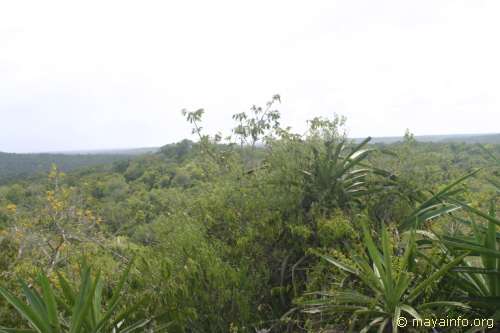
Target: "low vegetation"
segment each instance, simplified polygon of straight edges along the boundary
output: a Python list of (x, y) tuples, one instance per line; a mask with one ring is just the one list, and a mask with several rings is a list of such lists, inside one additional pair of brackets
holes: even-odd
[[(229, 136), (204, 134), (202, 126), (203, 110), (183, 111), (198, 139), (194, 142), (187, 140), (162, 147), (158, 153), (114, 162), (111, 166), (63, 173), (55, 164), (48, 175), (0, 186), (0, 332), (375, 332), (420, 331), (411, 327), (399, 328), (397, 318), (485, 318), (500, 323), (500, 251), (499, 244), (500, 144), (418, 143), (408, 131), (403, 140), (392, 144), (372, 144), (369, 138), (356, 143), (346, 138), (342, 117), (311, 119), (307, 133), (300, 135), (281, 125), (277, 95), (268, 104), (234, 116), (235, 128)], [(433, 328), (438, 332), (488, 331), (490, 326)]]

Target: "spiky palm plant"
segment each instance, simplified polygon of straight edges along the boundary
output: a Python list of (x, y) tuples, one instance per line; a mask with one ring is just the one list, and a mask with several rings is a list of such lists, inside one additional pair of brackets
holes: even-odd
[(306, 170), (302, 170), (304, 177), (304, 195), (302, 203), (303, 208), (307, 210), (313, 205), (320, 206), (327, 210), (334, 208), (347, 209), (351, 208), (355, 203), (362, 205), (360, 197), (373, 191), (373, 181), (369, 181), (368, 177), (375, 174), (383, 176), (385, 181), (389, 180), (390, 173), (370, 166), (366, 161), (369, 155), (378, 149), (365, 147), (372, 138), (368, 137), (357, 145), (350, 147), (345, 140), (335, 141), (327, 141), (323, 142), (322, 147), (312, 147), (312, 157)]
[(361, 327), (360, 332), (366, 332), (377, 326), (380, 332), (398, 332), (397, 320), (401, 315), (421, 319), (419, 312), (424, 309), (440, 306), (459, 307), (468, 308), (464, 303), (449, 301), (439, 301), (424, 303), (419, 298), (426, 288), (440, 280), (447, 272), (460, 263), (467, 254), (462, 255), (446, 263), (439, 268), (434, 270), (431, 275), (426, 278), (412, 273), (416, 263), (416, 251), (415, 232), (411, 233), (405, 250), (402, 256), (395, 256), (389, 240), (389, 234), (384, 226), (381, 231), (381, 251), (377, 248), (366, 223), (362, 221), (363, 238), (367, 251), (367, 256), (360, 253), (353, 253), (351, 258), (354, 264), (349, 264), (327, 255), (319, 254), (322, 258), (344, 271), (355, 277), (359, 283), (357, 290), (350, 290), (331, 292), (322, 292), (310, 294), (316, 299), (301, 302), (307, 313), (352, 313), (350, 332), (356, 328), (361, 318), (366, 318), (365, 325)]
[[(460, 203), (465, 209), (472, 213), (469, 219), (455, 218), (462, 224), (471, 229), (472, 234), (464, 236), (453, 236), (432, 234), (430, 237), (435, 245), (440, 247), (451, 256), (457, 256), (460, 252), (468, 251), (470, 256), (470, 260), (465, 260), (458, 266), (453, 269), (454, 274), (451, 276), (464, 293), (464, 299), (476, 308), (482, 310), (490, 317), (500, 321), (500, 275), (500, 233), (497, 232), (497, 226), (500, 226), (500, 221), (496, 216), (494, 202), (492, 201), (490, 207), (489, 213), (487, 214), (464, 203)], [(476, 221), (477, 214), (486, 220), (486, 225), (480, 224)]]
[(55, 292), (47, 276), (40, 273), (36, 280), (39, 290), (33, 287), (29, 287), (26, 282), (21, 281), (22, 292), (26, 300), (25, 301), (0, 286), (0, 295), (6, 299), (29, 324), (30, 329), (21, 329), (0, 327), (0, 332), (5, 333), (33, 332), (42, 333), (120, 333), (142, 331), (152, 319), (144, 319), (132, 322), (128, 318), (138, 309), (139, 304), (126, 308), (119, 312), (119, 306), (122, 299), (122, 291), (131, 268), (131, 263), (127, 266), (116, 287), (106, 309), (102, 305), (103, 301), (102, 294), (103, 283), (99, 271), (92, 278), (91, 269), (88, 265), (83, 264), (79, 288), (75, 289), (63, 275), (58, 274), (58, 283), (60, 292)]
[(481, 169), (477, 169), (468, 173), (444, 187), (437, 192), (430, 195), (425, 195), (424, 193), (420, 193), (421, 198), (420, 202), (410, 214), (400, 223), (398, 227), (400, 231), (406, 231), (415, 228), (420, 228), (424, 222), (432, 220), (444, 215), (451, 213), (464, 207), (456, 201), (455, 196), (465, 190), (458, 186), (471, 177), (477, 174)]
[[(496, 230), (500, 225), (500, 221), (496, 215), (496, 201), (500, 190), (500, 186), (494, 178), (489, 176), (488, 180), (497, 190), (497, 195), (491, 199), (488, 213), (483, 211), (455, 198), (447, 198), (450, 203), (461, 208), (468, 213), (468, 218), (454, 216), (455, 220), (462, 224), (466, 229), (470, 229), (471, 233), (463, 236), (454, 236), (424, 233), (431, 239), (434, 246), (439, 247), (450, 256), (455, 256), (464, 251), (469, 251), (470, 256), (454, 269), (450, 275), (465, 294), (464, 299), (476, 308), (482, 310), (490, 317), (500, 321), (500, 273), (500, 233)], [(487, 157), (500, 167), (500, 160), (484, 147), (480, 146), (485, 152)], [(486, 223), (478, 223), (477, 218), (481, 219)]]

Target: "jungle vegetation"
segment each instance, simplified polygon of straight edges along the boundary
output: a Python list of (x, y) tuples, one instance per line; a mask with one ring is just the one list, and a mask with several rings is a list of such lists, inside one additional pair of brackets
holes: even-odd
[(0, 185), (25, 180), (29, 178), (36, 178), (46, 173), (51, 168), (52, 164), (56, 164), (61, 171), (66, 172), (84, 168), (97, 167), (101, 168), (110, 163), (134, 158), (134, 151), (121, 153), (67, 154), (40, 153), (34, 154), (21, 154), (0, 152)]
[[(31, 179), (23, 179), (0, 187), (0, 332), (349, 332), (409, 332), (412, 328), (398, 328), (397, 317), (416, 318), (444, 317), (487, 318), (500, 323), (500, 251), (499, 244), (500, 144), (418, 143), (409, 131), (401, 142), (390, 144), (372, 144), (369, 138), (355, 142), (347, 138), (342, 117), (311, 119), (306, 134), (298, 134), (281, 124), (277, 95), (265, 106), (232, 116), (235, 123), (232, 133), (209, 136), (202, 130), (204, 110), (182, 111), (198, 140), (166, 145), (155, 154), (112, 162), (108, 167), (80, 169), (65, 173), (54, 164), (49, 174)], [(436, 332), (464, 332), (465, 328), (435, 328)], [(491, 329), (484, 326), (468, 328), (471, 332)]]

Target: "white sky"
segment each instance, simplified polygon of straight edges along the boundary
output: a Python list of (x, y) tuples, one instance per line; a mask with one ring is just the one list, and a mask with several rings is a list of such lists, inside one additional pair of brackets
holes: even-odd
[(218, 1), (106, 1), (29, 1), (17, 0), (0, 2), (0, 151), (23, 152), (158, 146), (190, 136), (190, 126), (183, 121), (180, 109), (206, 108), (206, 128), (212, 132), (231, 129), (231, 114), (248, 110), (252, 104), (263, 104), (275, 93), (282, 95), (283, 122), (302, 132), (306, 119), (338, 113), (347, 116), (350, 136), (401, 136), (407, 127), (415, 134), (481, 133), (500, 132), (500, 1), (391, 0), (291, 1)]

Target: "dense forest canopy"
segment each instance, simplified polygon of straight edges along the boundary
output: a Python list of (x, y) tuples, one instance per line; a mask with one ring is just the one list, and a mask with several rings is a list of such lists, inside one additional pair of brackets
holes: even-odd
[(98, 166), (116, 161), (129, 159), (135, 156), (131, 154), (66, 154), (53, 154), (49, 153), (37, 154), (22, 154), (6, 153), (0, 152), (0, 184), (4, 184), (16, 180), (48, 173), (53, 163), (56, 164), (60, 170), (65, 172), (81, 168), (93, 166)]
[[(487, 330), (500, 319), (500, 258), (499, 238), (500, 144), (418, 143), (409, 131), (402, 141), (391, 144), (370, 143), (370, 137), (358, 143), (346, 137), (343, 117), (311, 119), (307, 133), (300, 136), (281, 124), (277, 95), (264, 107), (253, 107), (250, 112), (233, 115), (235, 126), (231, 134), (210, 136), (203, 133), (203, 110), (183, 112), (197, 138), (163, 146), (158, 152), (133, 159), (108, 160), (110, 166), (62, 172), (73, 160), (57, 160), (48, 174), (0, 186), (0, 297), (0, 332), (18, 332), (1, 327), (31, 328), (25, 332), (345, 332), (372, 332), (420, 331), (411, 327), (398, 327), (397, 319), (448, 318), (486, 319), (475, 328)], [(7, 169), (16, 171), (32, 168), (31, 161), (21, 159)], [(473, 327), (435, 327), (438, 332), (463, 332)]]
[[(116, 161), (120, 161), (130, 159), (139, 155), (143, 155), (158, 152), (160, 148), (151, 147), (147, 148), (83, 151), (61, 153), (32, 153), (28, 154), (8, 153), (0, 152), (0, 184), (5, 184), (13, 181), (48, 173), (53, 163), (56, 164), (61, 171), (66, 172), (92, 166), (101, 167)], [(481, 135), (478, 134), (474, 135), (443, 135), (415, 136), (415, 140), (419, 142), (454, 143), (470, 143), (493, 144), (500, 144), (500, 134), (493, 134)], [(387, 144), (403, 142), (404, 137), (376, 137), (371, 140), (371, 143)], [(356, 142), (362, 142), (364, 138), (352, 139)]]

